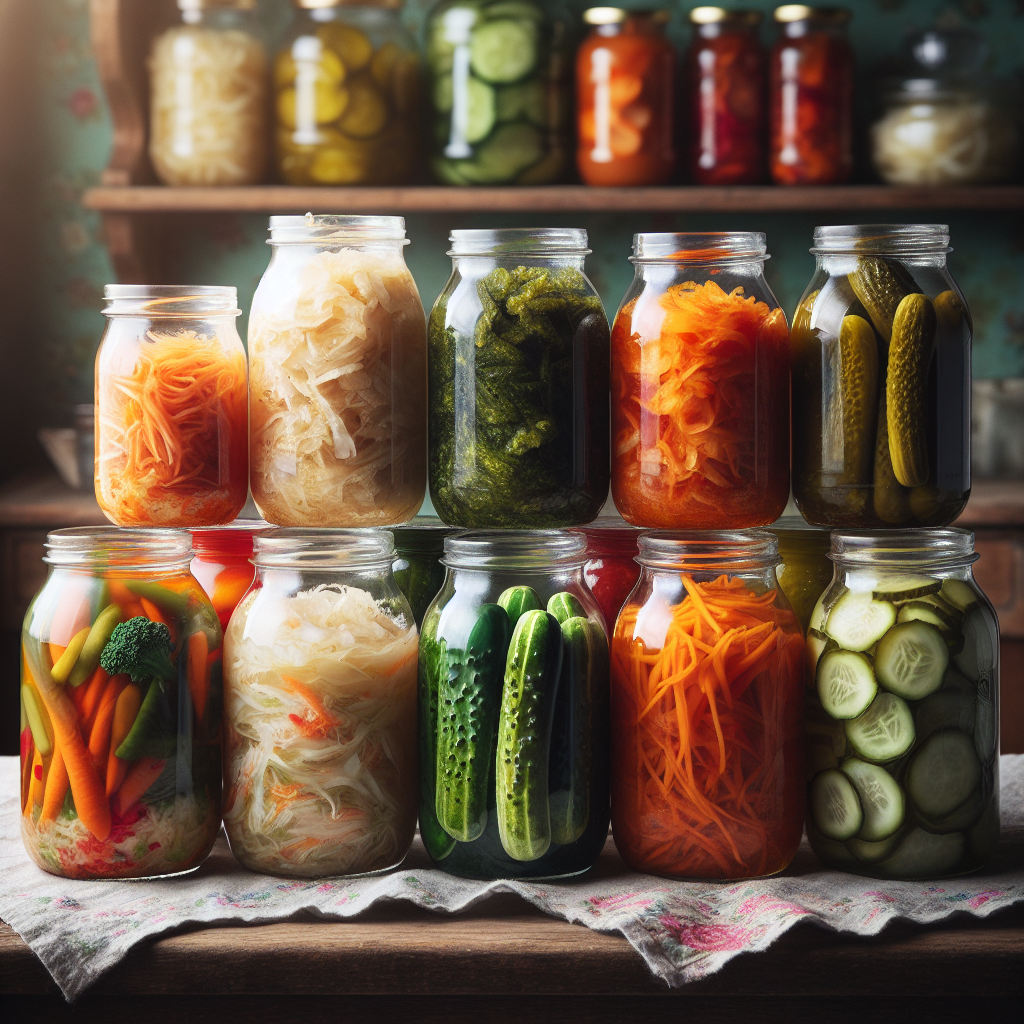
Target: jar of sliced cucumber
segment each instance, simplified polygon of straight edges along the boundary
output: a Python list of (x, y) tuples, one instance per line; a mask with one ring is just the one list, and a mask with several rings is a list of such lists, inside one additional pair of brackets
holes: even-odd
[(833, 581), (814, 607), (807, 636), (808, 668), (807, 761), (809, 784), (807, 833), (815, 853), (830, 866), (883, 878), (931, 878), (968, 873), (981, 867), (995, 847), (999, 833), (998, 728), (999, 630), (995, 611), (972, 577), (973, 534), (960, 528), (882, 533), (832, 533), (831, 557), (836, 567)]

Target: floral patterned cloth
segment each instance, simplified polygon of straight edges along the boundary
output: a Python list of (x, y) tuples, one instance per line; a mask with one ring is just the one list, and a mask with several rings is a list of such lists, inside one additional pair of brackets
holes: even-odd
[(804, 843), (791, 869), (779, 877), (736, 883), (682, 883), (628, 871), (609, 842), (595, 868), (582, 878), (561, 883), (477, 882), (456, 879), (432, 867), (419, 841), (401, 868), (384, 876), (346, 880), (294, 881), (258, 875), (242, 869), (233, 859), (222, 834), (210, 859), (194, 874), (168, 881), (124, 882), (63, 880), (40, 871), (27, 857), (20, 842), (17, 758), (0, 759), (0, 917), (14, 928), (41, 959), (70, 1002), (142, 940), (183, 925), (230, 921), (271, 922), (309, 910), (324, 918), (353, 918), (381, 899), (405, 900), (432, 911), (457, 913), (495, 893), (515, 893), (547, 914), (602, 931), (620, 931), (659, 977), (675, 988), (716, 971), (739, 953), (763, 950), (801, 919), (837, 930), (871, 936), (897, 918), (927, 924), (961, 911), (982, 917), (1024, 899), (1024, 755), (1005, 755), (1001, 763), (1003, 835), (999, 850), (987, 874), (937, 882), (881, 882), (822, 868)]

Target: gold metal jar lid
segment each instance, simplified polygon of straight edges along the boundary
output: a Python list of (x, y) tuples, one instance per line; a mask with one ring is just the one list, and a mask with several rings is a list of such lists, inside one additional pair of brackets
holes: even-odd
[(812, 21), (820, 23), (844, 24), (850, 20), (851, 14), (849, 10), (842, 8), (816, 7), (800, 4), (788, 4), (776, 8), (773, 14), (775, 22), (784, 24), (805, 21)]
[(755, 10), (732, 10), (715, 6), (700, 6), (692, 9), (689, 13), (689, 21), (695, 25), (702, 25), (721, 24), (737, 26), (752, 27), (759, 25), (762, 20), (762, 12)]

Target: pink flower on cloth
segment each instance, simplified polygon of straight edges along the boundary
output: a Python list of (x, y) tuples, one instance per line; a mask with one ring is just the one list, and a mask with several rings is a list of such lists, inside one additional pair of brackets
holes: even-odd
[(700, 951), (724, 951), (745, 949), (755, 938), (753, 930), (734, 925), (720, 924), (701, 924), (690, 922), (681, 922), (670, 915), (663, 915), (658, 919), (672, 937), (681, 945)]

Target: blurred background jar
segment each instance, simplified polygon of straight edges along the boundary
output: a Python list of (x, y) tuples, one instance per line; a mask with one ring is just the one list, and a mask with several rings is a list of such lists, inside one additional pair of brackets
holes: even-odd
[(852, 170), (853, 81), (854, 56), (845, 34), (850, 12), (840, 8), (817, 8), (791, 3), (775, 9), (774, 18), (780, 27), (780, 36), (772, 50), (769, 63), (770, 124), (769, 162), (772, 179), (778, 184), (839, 184), (848, 180)]
[(583, 18), (593, 28), (577, 52), (577, 166), (582, 180), (589, 185), (635, 186), (664, 184), (671, 179), (675, 166), (673, 131), (674, 49), (664, 36), (664, 26), (669, 17), (668, 11), (628, 11), (614, 7), (598, 7), (585, 10)]
[(972, 395), (972, 431), (971, 462), (973, 476), (983, 478), (1024, 479), (1024, 378), (1010, 378), (974, 380)]
[(157, 38), (150, 57), (151, 107), (150, 156), (158, 178), (167, 185), (246, 185), (262, 181), (266, 175), (268, 154), (268, 61), (261, 28), (255, 14), (256, 0), (178, 0), (183, 24), (170, 28)]
[(764, 177), (767, 110), (766, 97), (766, 55), (757, 35), (763, 15), (759, 11), (729, 10), (719, 7), (705, 6), (692, 9), (688, 15), (693, 28), (693, 38), (685, 59), (684, 75), (688, 109), (687, 138), (690, 176), (695, 183), (713, 185), (750, 184), (760, 182)]
[(402, 0), (364, 0), (359, 4), (336, 0), (292, 0), (300, 10), (274, 64), (277, 171), (286, 184), (342, 185), (410, 182), (416, 175), (420, 150), (418, 110), (422, 71), (414, 39), (401, 23)]

